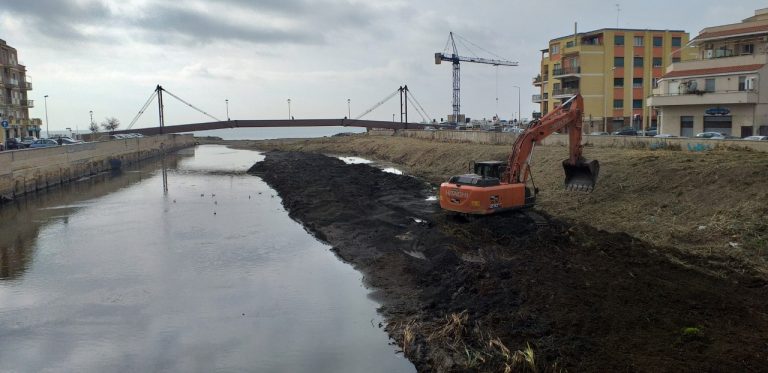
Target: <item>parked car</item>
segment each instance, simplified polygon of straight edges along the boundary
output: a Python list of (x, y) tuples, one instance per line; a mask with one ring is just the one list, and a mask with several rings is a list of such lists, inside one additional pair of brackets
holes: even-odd
[(644, 135), (647, 136), (656, 136), (658, 133), (657, 127), (651, 127), (644, 131)]
[(680, 138), (682, 137), (674, 135), (668, 134), (657, 134), (652, 137), (657, 138)]
[(60, 144), (58, 145), (67, 145), (83, 143), (83, 141), (81, 140), (74, 140), (68, 137), (61, 137), (55, 140)]
[(10, 150), (18, 149), (22, 149), (26, 147), (20, 142), (22, 141), (18, 138), (7, 138), (5, 144), (5, 149)]
[(630, 136), (634, 136), (638, 135), (638, 131), (636, 129), (632, 128), (623, 128), (612, 133), (613, 135)]
[(717, 139), (726, 139), (726, 135), (722, 133), (714, 132), (704, 132), (696, 134), (696, 138)]
[(745, 137), (744, 140), (759, 141), (768, 141), (768, 136), (747, 136), (749, 137)]
[(52, 139), (38, 139), (30, 145), (30, 148), (37, 148), (52, 147), (59, 146), (59, 144), (56, 140)]
[(21, 139), (21, 143), (25, 148), (29, 148), (32, 143), (37, 139), (33, 137), (24, 137)]
[(592, 132), (590, 133), (589, 134), (589, 135), (598, 136), (607, 135), (611, 135), (607, 132)]

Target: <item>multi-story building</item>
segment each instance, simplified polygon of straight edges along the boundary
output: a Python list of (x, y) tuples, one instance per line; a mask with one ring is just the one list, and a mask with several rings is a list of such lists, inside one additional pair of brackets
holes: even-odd
[(673, 64), (669, 66), (648, 104), (659, 112), (661, 117), (660, 132), (690, 137), (700, 132), (718, 132), (733, 136), (768, 135), (768, 8), (755, 11), (755, 15), (739, 23), (705, 28), (691, 42), (699, 51), (697, 59)]
[(683, 31), (624, 29), (601, 29), (583, 33), (576, 33), (550, 40), (548, 49), (542, 50), (541, 73), (532, 82), (541, 89), (541, 93), (533, 96), (533, 103), (539, 103), (541, 113), (545, 114), (559, 104), (577, 93), (581, 93), (585, 107), (585, 132), (615, 130), (625, 127), (646, 128), (656, 124), (656, 113), (648, 108), (645, 102), (656, 82), (664, 74), (664, 67), (671, 63), (693, 58), (685, 47), (688, 42), (688, 34)]
[(0, 127), (0, 139), (3, 144), (8, 137), (23, 137), (28, 136), (39, 137), (41, 123), (40, 119), (30, 119), (28, 109), (34, 107), (34, 101), (27, 98), (32, 86), (30, 79), (26, 74), (26, 67), (18, 63), (18, 55), (16, 49), (8, 46), (4, 40), (0, 40), (0, 123), (7, 123), (7, 126)]

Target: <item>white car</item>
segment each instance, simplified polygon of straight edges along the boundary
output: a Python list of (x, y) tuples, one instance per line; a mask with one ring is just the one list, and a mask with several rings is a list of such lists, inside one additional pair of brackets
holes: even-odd
[(768, 136), (750, 136), (743, 138), (744, 140), (761, 141), (768, 141)]
[(698, 138), (715, 139), (726, 139), (726, 137), (724, 134), (716, 132), (701, 132), (703, 133), (699, 133), (694, 137)]

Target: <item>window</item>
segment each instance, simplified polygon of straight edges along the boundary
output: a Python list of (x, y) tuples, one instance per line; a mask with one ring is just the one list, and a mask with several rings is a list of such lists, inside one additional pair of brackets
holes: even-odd
[(746, 91), (746, 76), (739, 76), (738, 81), (738, 90), (741, 91)]
[(624, 57), (615, 57), (614, 60), (614, 67), (624, 67)]
[(672, 37), (671, 41), (671, 45), (674, 47), (680, 47), (681, 45), (681, 37)]
[(633, 100), (633, 109), (642, 109), (643, 107), (643, 100), (641, 99), (637, 100)]
[(740, 54), (753, 54), (754, 52), (754, 44), (744, 44), (740, 46)]
[(643, 58), (641, 57), (634, 57), (633, 62), (635, 67), (643, 67)]
[(643, 78), (633, 78), (633, 88), (642, 88), (643, 86)]
[(673, 57), (672, 59), (672, 63), (677, 63), (681, 62), (681, 61), (680, 57)]
[(559, 44), (554, 44), (550, 46), (550, 53), (553, 55), (559, 54)]
[(614, 109), (622, 109), (623, 107), (623, 100), (619, 99), (615, 99), (613, 105)]
[(618, 46), (623, 46), (624, 44), (624, 36), (622, 35), (615, 35), (614, 38), (614, 44)]
[(663, 46), (663, 37), (658, 36), (654, 36), (653, 39), (653, 46), (655, 47), (659, 47)]
[(662, 58), (660, 57), (654, 57), (653, 60), (653, 67), (662, 67)]
[(711, 79), (705, 79), (705, 91), (708, 92), (714, 92), (715, 90), (715, 79), (713, 78), (709, 78)]
[(644, 38), (641, 36), (635, 36), (634, 39), (634, 46), (639, 47), (645, 46), (644, 45)]
[(622, 78), (614, 78), (614, 87), (616, 87), (620, 88), (624, 87), (624, 79)]
[(574, 47), (575, 43), (574, 41), (568, 41), (566, 44), (566, 48), (569, 48)]

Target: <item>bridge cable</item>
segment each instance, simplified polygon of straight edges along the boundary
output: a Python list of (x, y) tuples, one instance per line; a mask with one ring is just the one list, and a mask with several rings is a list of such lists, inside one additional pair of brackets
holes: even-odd
[(157, 95), (157, 91), (153, 91), (146, 103), (143, 106), (137, 114), (133, 119), (127, 128), (127, 130), (130, 130), (139, 119)]
[(409, 88), (409, 99), (412, 98), (415, 103), (417, 108), (417, 113), (420, 109), (426, 118), (426, 122), (430, 122), (430, 117), (428, 113), (426, 112), (413, 93)]
[(355, 120), (359, 120), (360, 119), (374, 110), (389, 100), (400, 92), (400, 91), (399, 87), (398, 89), (377, 103), (369, 109), (364, 112), (355, 118)]
[(167, 93), (178, 100), (201, 113), (217, 121), (221, 122), (221, 120), (196, 107), (177, 96), (167, 90), (163, 88), (163, 91)]

